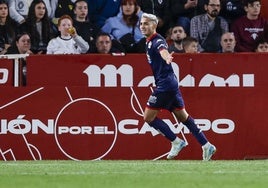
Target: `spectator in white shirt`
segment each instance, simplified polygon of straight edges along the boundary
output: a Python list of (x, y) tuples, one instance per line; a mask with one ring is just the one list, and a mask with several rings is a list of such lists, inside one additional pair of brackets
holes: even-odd
[[(10, 17), (16, 21), (16, 22), (20, 24), (25, 22), (26, 18), (28, 14), (29, 8), (33, 0), (9, 0), (9, 7)], [(46, 5), (48, 13), (49, 18), (53, 18), (55, 10), (53, 10), (53, 6), (51, 4), (53, 0), (43, 0)]]
[(73, 22), (72, 18), (68, 15), (63, 15), (63, 16), (59, 18), (58, 25), (58, 29), (61, 35), (51, 40), (50, 41), (47, 47), (47, 54), (77, 54), (86, 53), (89, 49), (89, 45), (81, 36), (77, 35), (77, 33), (74, 27), (73, 26)]

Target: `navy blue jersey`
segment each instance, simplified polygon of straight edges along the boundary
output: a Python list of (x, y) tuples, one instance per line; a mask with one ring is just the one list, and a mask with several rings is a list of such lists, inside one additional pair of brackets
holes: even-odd
[(146, 46), (146, 52), (148, 60), (148, 62), (150, 65), (154, 76), (156, 87), (156, 91), (162, 92), (167, 91), (174, 91), (178, 90), (178, 82), (173, 70), (171, 64), (167, 64), (165, 60), (161, 57), (160, 52), (160, 51), (164, 49), (168, 50), (168, 46), (165, 40), (161, 35), (156, 33), (154, 35), (147, 39)]

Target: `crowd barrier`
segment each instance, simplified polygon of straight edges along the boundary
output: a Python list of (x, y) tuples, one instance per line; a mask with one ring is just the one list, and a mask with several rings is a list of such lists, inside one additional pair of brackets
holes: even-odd
[[(143, 121), (143, 110), (154, 85), (152, 74), (145, 54), (137, 54), (122, 56), (89, 54), (85, 55), (37, 55), (26, 57), (27, 75), (26, 86), (14, 85), (14, 78), (19, 78), (17, 83), (21, 83), (21, 73), (14, 77), (14, 60), (0, 58), (0, 160), (108, 160), (151, 160), (164, 159), (170, 149), (170, 142)], [(268, 102), (268, 64), (266, 59), (268, 54), (245, 53), (237, 54), (175, 54), (172, 65), (177, 76), (185, 101), (187, 110), (209, 139), (218, 149), (213, 159), (220, 160), (253, 159), (268, 158), (268, 152), (268, 121), (266, 117)], [(160, 116), (179, 136), (187, 141), (188, 145), (177, 158), (181, 159), (202, 160), (202, 154), (201, 147), (185, 127), (166, 111), (161, 111)]]

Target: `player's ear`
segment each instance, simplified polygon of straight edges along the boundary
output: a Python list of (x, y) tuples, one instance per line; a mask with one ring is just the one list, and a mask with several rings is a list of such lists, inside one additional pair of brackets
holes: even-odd
[(153, 28), (156, 29), (157, 28), (157, 24), (155, 23), (153, 23)]

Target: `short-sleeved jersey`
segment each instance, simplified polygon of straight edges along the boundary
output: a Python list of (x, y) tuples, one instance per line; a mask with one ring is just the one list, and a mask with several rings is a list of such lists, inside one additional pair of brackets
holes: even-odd
[(160, 52), (160, 51), (164, 49), (168, 50), (168, 46), (165, 40), (160, 34), (156, 33), (146, 40), (146, 52), (147, 58), (152, 70), (154, 76), (156, 87), (156, 91), (162, 92), (169, 91), (174, 91), (178, 90), (178, 82), (173, 70), (171, 64), (167, 64), (165, 60), (161, 57)]

